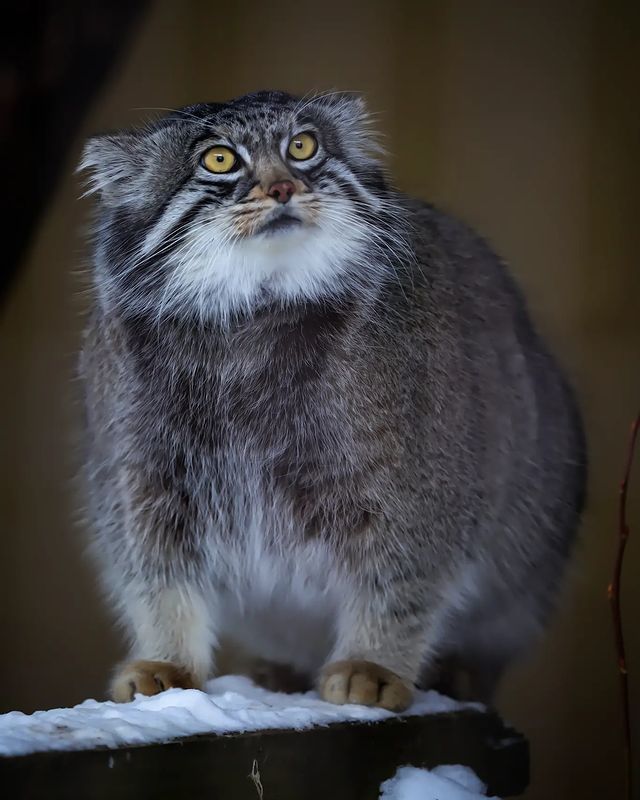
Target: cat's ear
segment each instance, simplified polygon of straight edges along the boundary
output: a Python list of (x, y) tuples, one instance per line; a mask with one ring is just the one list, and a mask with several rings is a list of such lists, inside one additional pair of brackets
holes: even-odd
[(369, 119), (369, 115), (365, 99), (360, 95), (354, 92), (339, 91), (335, 91), (322, 95), (318, 95), (317, 102), (328, 109), (335, 115), (336, 120), (344, 124), (366, 124)]
[(335, 126), (351, 147), (355, 148), (359, 153), (365, 154), (377, 161), (386, 153), (380, 142), (365, 100), (361, 95), (353, 92), (330, 92), (317, 98), (318, 103), (328, 115)]
[(140, 150), (140, 137), (131, 133), (97, 135), (87, 141), (77, 171), (86, 174), (86, 195), (98, 193), (105, 204), (112, 205), (127, 203), (139, 206), (140, 202), (137, 179), (143, 167)]

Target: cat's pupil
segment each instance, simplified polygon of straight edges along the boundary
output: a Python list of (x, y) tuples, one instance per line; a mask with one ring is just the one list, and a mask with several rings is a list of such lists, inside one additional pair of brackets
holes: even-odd
[(300, 140), (296, 140), (298, 141), (295, 141), (295, 147), (298, 149), (302, 149), (303, 144), (302, 143)]
[(218, 154), (216, 158), (216, 159), (218, 163), (222, 163), (223, 162), (225, 157), (221, 154)]

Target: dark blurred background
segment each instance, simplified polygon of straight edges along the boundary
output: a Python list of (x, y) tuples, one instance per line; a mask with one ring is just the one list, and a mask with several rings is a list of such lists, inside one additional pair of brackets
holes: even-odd
[[(558, 615), (543, 645), (507, 678), (498, 704), (505, 717), (531, 739), (533, 779), (528, 798), (618, 797), (621, 793), (622, 757), (617, 681), (606, 592), (614, 551), (617, 493), (630, 423), (640, 399), (640, 281), (638, 52), (640, 48), (640, 4), (623, 0), (387, 2), (380, 0), (215, 3), (206, 1), (24, 3), (5, 19), (0, 83), (4, 217), (3, 302), (0, 312), (1, 425), (0, 466), (0, 710), (48, 708), (103, 696), (108, 671), (122, 652), (84, 553), (85, 538), (74, 481), (80, 411), (74, 366), (87, 296), (79, 273), (86, 264), (85, 230), (90, 206), (74, 171), (86, 135), (147, 120), (156, 111), (202, 100), (224, 99), (258, 88), (281, 88), (297, 93), (336, 88), (363, 92), (385, 133), (391, 168), (399, 188), (437, 203), (476, 226), (509, 262), (527, 293), (535, 319), (565, 365), (579, 393), (587, 424), (591, 461), (589, 506), (573, 574)], [(636, 491), (631, 494), (632, 537), (626, 560), (624, 601), (636, 727), (640, 729), (640, 522)]]

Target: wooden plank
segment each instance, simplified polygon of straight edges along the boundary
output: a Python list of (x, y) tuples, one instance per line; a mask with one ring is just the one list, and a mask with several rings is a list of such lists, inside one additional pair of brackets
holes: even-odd
[(3, 796), (18, 800), (69, 800), (76, 797), (85, 800), (156, 800), (259, 800), (260, 794), (250, 775), (254, 765), (260, 777), (265, 800), (377, 800), (380, 784), (404, 764), (429, 767), (457, 762), (472, 767), (488, 785), (490, 793), (505, 797), (522, 793), (528, 784), (528, 743), (518, 732), (504, 725), (495, 713), (464, 712), (392, 719), (377, 723), (347, 723), (301, 731), (282, 730), (231, 735), (203, 735), (161, 744), (106, 750), (43, 753), (0, 760), (0, 785)]

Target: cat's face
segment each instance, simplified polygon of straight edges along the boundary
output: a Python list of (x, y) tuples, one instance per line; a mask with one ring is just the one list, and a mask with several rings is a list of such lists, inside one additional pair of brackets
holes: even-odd
[(375, 147), (367, 132), (367, 119), (361, 101), (340, 93), (301, 100), (282, 93), (262, 92), (222, 104), (197, 105), (183, 109), (142, 130), (98, 137), (88, 143), (81, 167), (91, 172), (91, 188), (100, 194), (101, 202), (97, 234), (97, 265), (101, 291), (123, 309), (156, 315), (189, 313), (226, 319), (265, 303), (315, 300), (349, 291), (367, 291), (383, 278), (402, 241), (401, 222), (373, 152)]

